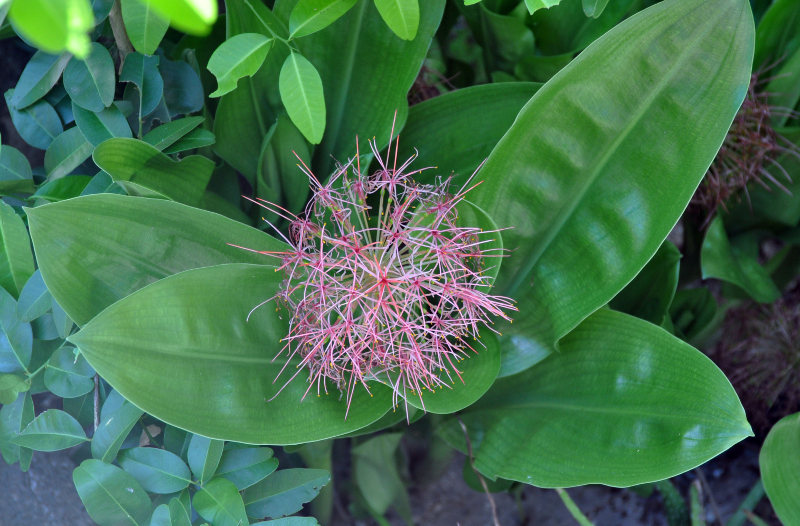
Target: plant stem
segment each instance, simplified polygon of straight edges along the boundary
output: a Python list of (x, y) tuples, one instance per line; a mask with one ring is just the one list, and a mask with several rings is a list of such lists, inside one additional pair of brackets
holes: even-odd
[(458, 420), (464, 434), (468, 452), (470, 466), (476, 475), (486, 495), (490, 505), (492, 516), (494, 526), (500, 526), (499, 518), (498, 517), (496, 504), (481, 473), (474, 467), (474, 459), (471, 442), (467, 429), (460, 417)]
[(585, 516), (563, 488), (556, 488), (555, 490), (564, 503), (570, 513), (581, 526), (593, 526), (593, 523)]
[(94, 416), (94, 429), (95, 433), (99, 425), (100, 416), (99, 383), (99, 375), (95, 373), (94, 380), (94, 396), (93, 394), (94, 410), (93, 414)]
[(120, 60), (119, 71), (121, 71), (126, 55), (134, 51), (133, 47), (129, 39), (123, 22), (120, 4), (120, 0), (115, 0), (109, 15), (109, 21), (119, 54)]

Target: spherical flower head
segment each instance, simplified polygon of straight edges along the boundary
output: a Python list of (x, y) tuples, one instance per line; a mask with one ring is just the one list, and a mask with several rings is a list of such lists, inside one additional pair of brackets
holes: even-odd
[(412, 177), (423, 170), (409, 171), (414, 156), (397, 166), (397, 143), (390, 166), (391, 149), (382, 159), (373, 140), (370, 146), (380, 168), (370, 175), (362, 175), (360, 154), (336, 171), (324, 185), (301, 160), (300, 166), (310, 180), (312, 196), (303, 214), (296, 216), (277, 206), (263, 201), (258, 203), (289, 220), (288, 251), (272, 255), (280, 258), (285, 280), (275, 299), (290, 311), (290, 329), (280, 354), (289, 363), (299, 361), (297, 374), (307, 371), (310, 391), (315, 385), (317, 394), (328, 393), (329, 383), (345, 395), (348, 409), (355, 389), (360, 385), (369, 392), (369, 381), (377, 380), (392, 387), (395, 405), (413, 395), (422, 400), (421, 391), (449, 387), (460, 374), (455, 364), (475, 351), (481, 327), (489, 327), (496, 316), (508, 320), (507, 311), (515, 310), (511, 299), (488, 294), (492, 281), (487, 272), (503, 256), (501, 249), (491, 248), (494, 232), (459, 224), (457, 205), (464, 199), (469, 181), (455, 193), (450, 193), (450, 178), (435, 185), (416, 184)]

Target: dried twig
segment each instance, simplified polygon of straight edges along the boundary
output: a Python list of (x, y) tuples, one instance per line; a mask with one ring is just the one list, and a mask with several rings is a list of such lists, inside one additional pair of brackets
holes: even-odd
[(472, 469), (476, 475), (485, 493), (490, 504), (493, 522), (494, 526), (501, 526), (498, 517), (496, 504), (481, 473), (475, 468), (471, 441), (469, 437), (467, 429), (460, 417), (458, 420), (464, 434), (467, 447), (469, 462)]

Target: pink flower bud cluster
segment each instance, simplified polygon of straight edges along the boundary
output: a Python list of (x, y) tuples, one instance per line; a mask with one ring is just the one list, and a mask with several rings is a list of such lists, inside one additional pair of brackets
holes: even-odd
[(491, 325), (493, 317), (509, 318), (505, 311), (515, 310), (511, 299), (488, 294), (491, 283), (488, 271), (502, 255), (502, 249), (491, 248), (493, 232), (459, 224), (457, 207), (469, 190), (464, 187), (455, 194), (448, 193), (451, 178), (432, 185), (416, 184), (411, 177), (423, 170), (408, 171), (415, 155), (397, 167), (397, 144), (390, 167), (390, 152), (382, 159), (373, 141), (369, 143), (380, 168), (370, 176), (362, 175), (360, 155), (338, 169), (324, 185), (301, 160), (302, 168), (310, 181), (313, 195), (302, 216), (294, 215), (271, 203), (260, 201), (261, 205), (290, 221), (288, 237), (284, 237), (292, 249), (280, 253), (263, 252), (280, 258), (280, 267), (286, 278), (276, 299), (291, 312), (290, 330), (280, 354), (293, 364), (299, 358), (298, 372), (308, 371), (309, 391), (316, 384), (317, 393), (327, 392), (329, 381), (346, 395), (348, 411), (354, 390), (360, 384), (369, 392), (369, 381), (377, 380), (393, 388), (395, 406), (410, 395), (421, 397), (421, 391), (451, 386), (460, 375), (456, 363), (477, 350), (467, 340), (478, 340), (480, 327)]

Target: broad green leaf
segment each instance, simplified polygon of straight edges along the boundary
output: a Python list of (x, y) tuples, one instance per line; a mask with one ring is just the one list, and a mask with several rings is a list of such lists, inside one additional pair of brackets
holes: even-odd
[(208, 130), (203, 128), (198, 128), (193, 130), (177, 141), (164, 149), (164, 153), (168, 154), (172, 154), (209, 146), (215, 144), (216, 138), (214, 134)]
[(20, 109), (30, 105), (45, 96), (58, 81), (67, 64), (70, 59), (70, 55), (66, 53), (59, 55), (52, 55), (38, 50), (26, 65), (17, 82), (11, 102), (15, 107)]
[(44, 375), (45, 386), (54, 394), (63, 398), (74, 398), (90, 392), (94, 386), (94, 371), (80, 353), (76, 354), (74, 347), (64, 346), (55, 352), (48, 362)]
[(0, 151), (0, 195), (7, 195), (17, 193), (31, 193), (36, 189), (32, 178), (32, 171), (29, 163), (26, 157), (17, 149), (9, 145), (3, 145)]
[(204, 484), (213, 476), (217, 469), (223, 452), (224, 444), (221, 440), (215, 440), (199, 435), (193, 435), (190, 442), (187, 454), (189, 465), (195, 477), (200, 484)]
[(19, 373), (0, 373), (0, 405), (4, 405), (12, 403), (18, 398), (18, 394), (28, 391), (31, 387), (31, 380), (24, 375)]
[(325, 130), (326, 112), (322, 81), (315, 67), (304, 57), (298, 53), (292, 52), (286, 59), (281, 69), (279, 80), (279, 88), (282, 101), (290, 118), (307, 140), (313, 144), (318, 144), (321, 140)]
[(669, 478), (699, 465), (752, 434), (737, 395), (723, 373), (703, 354), (653, 324), (604, 308), (594, 313), (561, 341), (561, 349), (527, 371), (499, 380), (485, 396), (461, 416), (472, 436), (476, 467), (487, 476), (515, 480), (542, 487), (565, 487), (594, 483), (620, 487)]
[(217, 0), (144, 0), (149, 4), (165, 19), (169, 20), (172, 27), (189, 34), (203, 36), (209, 34), (212, 24), (217, 20)]
[(155, 128), (142, 137), (143, 141), (156, 147), (158, 150), (162, 151), (175, 143), (202, 123), (205, 118), (197, 116), (198, 117), (187, 117), (163, 124)]
[(530, 14), (532, 14), (540, 9), (549, 8), (559, 4), (561, 0), (524, 0), (527, 8)]
[(601, 15), (604, 10), (609, 2), (609, 0), (582, 0), (583, 10), (587, 17), (597, 18)]
[(394, 502), (401, 499), (408, 499), (405, 486), (399, 474), (395, 458), (395, 454), (403, 435), (402, 433), (389, 433), (374, 437), (352, 448), (354, 477), (359, 490), (371, 508), (382, 516)]
[(169, 19), (164, 18), (154, 11), (152, 5), (144, 0), (121, 0), (121, 10), (126, 32), (135, 50), (146, 55), (154, 54), (166, 32), (169, 26)]
[(55, 202), (79, 196), (93, 178), (89, 176), (75, 175), (71, 176), (49, 181), (41, 185), (31, 197), (36, 199), (37, 204), (41, 204), (40, 200), (44, 202)]
[(416, 36), (419, 25), (420, 13), (418, 0), (374, 0), (375, 5), (383, 19), (392, 31), (399, 37), (405, 40), (413, 40)]
[(91, 52), (83, 61), (73, 57), (64, 71), (64, 88), (74, 103), (88, 111), (99, 112), (110, 106), (113, 101), (116, 84), (116, 79), (113, 62), (107, 49), (101, 44), (94, 42), (91, 46)]
[(53, 297), (52, 302), (52, 317), (60, 338), (65, 339), (70, 334), (74, 324), (63, 309)]
[(452, 91), (412, 106), (409, 110), (408, 119), (402, 131), (399, 157), (405, 159), (417, 152), (419, 158), (414, 162), (417, 167), (434, 166), (438, 169), (419, 173), (418, 182), (434, 183), (435, 174), (455, 174), (455, 184), (463, 183), (487, 157), (500, 139), (510, 127), (519, 111), (542, 84), (527, 82), (505, 82), (473, 86)]
[(36, 417), (23, 429), (17, 437), (12, 440), (17, 445), (39, 451), (55, 451), (72, 447), (88, 440), (80, 424), (71, 416), (63, 411), (55, 409), (49, 409)]
[[(699, 4), (689, 0), (667, 0), (630, 17), (591, 45), (533, 96), (493, 151), (477, 177), (486, 181), (470, 194), (471, 201), (491, 213), (499, 227), (514, 227), (503, 232), (504, 245), (512, 253), (503, 263), (495, 291), (517, 298), (520, 317), (504, 331), (503, 349), (513, 349), (513, 359), (529, 356), (528, 366), (556, 347), (555, 343), (590, 314), (615, 296), (652, 257), (679, 217), (722, 142), (747, 89), (752, 48), (752, 17), (746, 0), (713, 0)], [(645, 139), (656, 136), (664, 138), (656, 142)]]
[(781, 108), (782, 110), (772, 109), (772, 125), (777, 128), (785, 126), (793, 114), (786, 109), (794, 109), (800, 99), (800, 47), (799, 45), (792, 55), (786, 58), (785, 62), (777, 66), (770, 81), (764, 89), (765, 93), (769, 94), (769, 103), (772, 108)]
[(95, 23), (98, 24), (102, 23), (108, 16), (115, 0), (91, 0), (91, 4), (95, 19)]
[(285, 517), (285, 518), (263, 521), (251, 524), (251, 526), (319, 526), (319, 522), (313, 517)]
[[(0, 285), (17, 299), (25, 284), (33, 274), (35, 267), (28, 234), (24, 223), (11, 206), (0, 201)], [(3, 147), (4, 151), (9, 147)]]
[[(328, 388), (331, 396), (306, 395), (308, 384), (303, 370), (290, 381), (296, 369), (290, 364), (282, 375), (283, 358), (273, 359), (282, 345), (279, 341), (286, 333), (287, 315), (270, 304), (252, 310), (275, 294), (283, 277), (270, 266), (233, 264), (191, 270), (160, 280), (123, 299), (101, 313), (70, 338), (81, 350), (98, 373), (134, 403), (165, 422), (208, 437), (251, 443), (290, 444), (324, 439), (364, 427), (384, 414), (390, 406), (390, 390), (379, 384), (370, 384), (371, 396), (362, 389), (356, 390), (346, 419), (346, 405), (332, 386)], [(137, 366), (134, 370), (125, 364), (134, 356)], [(182, 375), (172, 374), (180, 368)]]
[(300, 0), (294, 7), (291, 12), (289, 19), (289, 26), (290, 38), (298, 38), (308, 35), (325, 28), (342, 16), (354, 6), (357, 0)]
[(486, 67), (493, 72), (498, 70), (510, 72), (514, 71), (516, 65), (525, 58), (535, 56), (534, 34), (525, 23), (525, 18), (518, 16), (513, 13), (503, 14), (493, 12), (484, 3), (479, 6), (478, 24), (473, 23), (472, 27), (477, 36), (481, 37), (479, 42), (482, 47), (492, 50), (487, 59)]
[(219, 86), (209, 97), (220, 97), (236, 89), (238, 81), (243, 77), (251, 77), (261, 68), (274, 40), (258, 33), (243, 33), (231, 37), (216, 49), (209, 59), (207, 68), (216, 78)]
[(211, 481), (199, 489), (192, 501), (193, 506), (199, 515), (216, 526), (237, 526), (249, 523), (242, 498), (234, 484), (226, 479), (219, 478)]
[(215, 476), (223, 477), (234, 483), (238, 490), (243, 490), (262, 480), (276, 470), (279, 461), (273, 457), (273, 451), (269, 448), (240, 448), (224, 450)]
[(631, 283), (626, 286), (610, 303), (611, 308), (639, 317), (657, 325), (661, 324), (674, 298), (678, 283), (679, 273), (679, 264), (681, 257), (679, 250), (670, 241), (664, 241), (661, 246), (653, 257)]
[(702, 244), (701, 255), (701, 264), (703, 279), (717, 278), (735, 285), (742, 289), (755, 301), (766, 303), (772, 302), (780, 296), (780, 292), (770, 277), (766, 269), (758, 263), (758, 241), (751, 235), (739, 236), (738, 242), (733, 243), (729, 240), (721, 217), (717, 216), (709, 226)]
[(122, 444), (144, 412), (122, 397), (118, 391), (113, 391), (108, 396), (103, 404), (100, 415), (100, 424), (93, 436), (91, 444), (91, 451), (93, 457), (104, 462), (111, 462), (115, 459)]
[(432, 37), (439, 25), (445, 4), (444, 0), (427, 0), (420, 3), (419, 29), (413, 41), (399, 41), (387, 35), (386, 25), (371, 0), (359, 0), (357, 4), (343, 16), (326, 28), (296, 42), (304, 56), (312, 57), (322, 79), (326, 109), (326, 128), (322, 143), (315, 149), (313, 168), (322, 176), (329, 174), (335, 165), (334, 159), (344, 161), (355, 154), (355, 135), (364, 138), (376, 137), (380, 148), (387, 143), (396, 111), (397, 113), (396, 131), (400, 131), (408, 113), (407, 93), (419, 73), (420, 66), (428, 51)]
[(8, 11), (10, 7), (10, 0), (3, 0), (0, 4), (0, 27), (3, 26), (4, 22), (5, 22)]
[(168, 504), (160, 504), (154, 509), (148, 526), (172, 526), (172, 521)]
[(162, 99), (163, 91), (163, 80), (158, 69), (159, 58), (155, 56), (147, 56), (134, 51), (126, 56), (119, 78), (120, 82), (131, 82), (137, 87), (138, 91), (140, 113), (143, 118), (154, 111)]
[(233, 247), (229, 243), (258, 250), (276, 251), (285, 250), (287, 245), (260, 231), (216, 214), (168, 201), (104, 194), (99, 194), (28, 209), (27, 213), (39, 265), (44, 279), (54, 297), (76, 323), (83, 325), (106, 307), (151, 282), (187, 269), (233, 262), (272, 263), (272, 258)]
[(32, 450), (18, 446), (12, 442), (13, 438), (34, 419), (34, 409), (30, 393), (26, 392), (19, 395), (15, 401), (9, 404), (4, 404), (0, 409), (0, 452), (4, 461), (9, 464), (19, 461), (21, 470), (27, 471), (32, 455)]
[(756, 34), (756, 47), (753, 65), (755, 70), (792, 55), (800, 46), (800, 39), (796, 30), (800, 20), (800, 4), (793, 0), (775, 0), (759, 22)]
[(159, 196), (189, 204), (199, 204), (215, 166), (212, 160), (198, 155), (187, 157), (177, 161), (173, 160), (153, 146), (137, 139), (118, 138), (109, 140), (95, 148), (93, 158), (96, 164), (132, 195)]
[(33, 337), (31, 325), (20, 320), (17, 311), (17, 301), (4, 289), (0, 288), (0, 337), (0, 372), (8, 373), (22, 371), (26, 371), (31, 362), (33, 347)]
[(185, 507), (178, 498), (172, 498), (168, 504), (171, 522), (170, 526), (191, 526), (191, 515), (186, 505)]
[[(286, 208), (295, 213), (300, 212), (305, 206), (309, 191), (305, 175), (299, 170), (296, 155), (301, 159), (307, 160), (311, 158), (309, 146), (301, 134), (286, 115), (281, 115), (264, 138), (264, 144), (260, 154), (256, 177), (256, 195), (260, 198), (277, 203), (285, 203)], [(269, 220), (274, 219), (267, 214)]]
[(800, 523), (800, 504), (797, 497), (800, 492), (800, 458), (797, 453), (800, 448), (800, 413), (795, 413), (782, 419), (772, 427), (762, 447), (759, 457), (759, 462), (764, 488), (775, 511), (784, 525)]
[(91, 156), (93, 147), (91, 143), (85, 138), (78, 127), (73, 127), (68, 129), (56, 137), (48, 147), (45, 153), (44, 160), (44, 165), (49, 180), (53, 180), (66, 176)]
[(139, 447), (121, 451), (118, 460), (119, 465), (139, 482), (146, 491), (159, 494), (167, 494), (180, 492), (187, 487), (191, 481), (191, 474), (188, 467), (177, 455), (165, 450), (154, 448)]
[(13, 23), (15, 30), (39, 48), (50, 53), (59, 53), (66, 50), (79, 57), (83, 58), (89, 53), (90, 41), (88, 33), (94, 26), (94, 17), (88, 0), (24, 0), (26, 1), (12, 1), (9, 16)]
[(130, 126), (122, 113), (117, 106), (113, 105), (98, 112), (86, 110), (74, 103), (72, 109), (77, 127), (85, 138), (94, 146), (98, 146), (102, 142), (115, 137), (122, 138), (132, 138)]
[(92, 519), (101, 526), (123, 525), (144, 526), (150, 514), (151, 508), (151, 503), (147, 494), (133, 477), (118, 467), (95, 459), (89, 459), (83, 461), (73, 472), (73, 482), (86, 510)]
[(183, 60), (174, 61), (162, 58), (159, 63), (159, 71), (164, 83), (164, 103), (171, 117), (192, 113), (203, 109), (205, 100), (202, 82), (198, 73), (190, 64)]
[(685, 340), (690, 341), (704, 331), (714, 319), (718, 308), (716, 300), (707, 287), (677, 291), (670, 307), (670, 316), (675, 334)]
[(293, 514), (302, 509), (303, 504), (312, 500), (330, 480), (330, 473), (324, 470), (314, 469), (284, 469), (276, 472), (261, 482), (245, 490), (243, 495), (248, 517), (280, 517)]
[(5, 99), (15, 128), (24, 141), (34, 147), (45, 150), (58, 135), (62, 133), (63, 127), (60, 119), (54, 108), (43, 99), (23, 109), (18, 109), (9, 101), (13, 96), (14, 90), (7, 90), (5, 94)]

